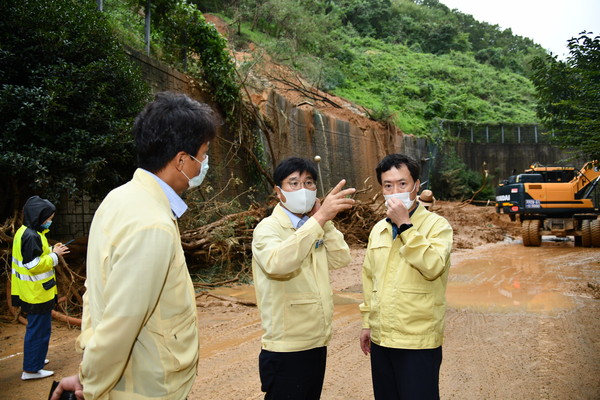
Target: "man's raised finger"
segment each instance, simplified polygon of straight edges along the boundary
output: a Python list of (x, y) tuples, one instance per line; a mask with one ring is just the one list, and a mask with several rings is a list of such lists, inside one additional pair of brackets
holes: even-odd
[(346, 183), (346, 181), (347, 180), (343, 179), (332, 189), (330, 194), (337, 194), (342, 188)]
[(337, 194), (339, 198), (340, 197), (344, 197), (352, 194), (356, 192), (356, 189), (354, 188), (350, 188), (346, 189), (343, 189), (345, 190), (341, 191)]

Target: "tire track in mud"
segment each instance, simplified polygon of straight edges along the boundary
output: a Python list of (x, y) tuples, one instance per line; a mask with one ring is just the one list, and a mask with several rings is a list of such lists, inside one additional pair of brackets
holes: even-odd
[[(564, 312), (557, 315), (541, 315), (537, 316), (538, 323), (537, 330), (537, 361), (536, 376), (539, 381), (539, 399), (544, 400), (553, 398), (553, 386), (563, 387), (564, 378), (561, 374), (557, 374), (556, 371), (560, 366), (563, 355), (561, 353), (561, 344), (556, 342), (556, 337), (568, 338), (569, 334), (565, 318), (567, 313)], [(554, 290), (559, 290), (565, 288), (566, 284), (569, 280), (569, 272), (562, 270), (560, 260), (565, 256), (559, 255), (545, 266), (543, 277), (554, 282)]]
[(539, 324), (536, 316), (523, 313), (495, 313), (450, 309), (449, 313), (441, 381), (442, 398), (459, 399), (507, 399), (512, 398), (535, 399), (539, 398), (542, 377), (547, 374), (539, 367), (544, 364), (540, 358), (539, 349), (537, 345)]
[[(600, 277), (600, 252), (595, 249), (577, 249), (551, 243), (540, 248), (525, 248), (510, 246), (492, 247), (491, 253), (480, 252), (476, 261), (469, 255), (462, 257), (462, 262), (449, 284), (461, 286), (461, 293), (472, 293), (470, 298), (458, 297), (460, 308), (448, 308), (447, 325), (441, 381), (441, 398), (466, 399), (500, 399), (515, 398), (538, 399), (600, 399), (600, 328), (598, 320), (600, 313), (600, 302), (581, 290), (580, 286), (598, 282)], [(485, 264), (486, 257), (496, 260), (493, 265)], [(486, 274), (482, 274), (480, 265), (485, 265)], [(489, 286), (493, 291), (480, 289)]]
[(260, 387), (260, 381), (258, 373), (258, 356), (261, 347), (260, 340), (262, 333), (259, 314), (256, 308), (237, 306), (231, 307), (215, 307), (205, 311), (199, 310), (200, 354), (200, 359), (197, 379), (189, 396), (189, 400), (200, 399), (209, 399), (230, 400), (259, 399), (263, 397)]
[[(574, 305), (570, 310), (539, 315), (538, 340), (539, 368), (537, 372), (540, 380), (539, 399), (550, 399), (557, 398), (556, 393), (562, 393), (560, 398), (569, 399), (600, 399), (600, 378), (597, 371), (600, 366), (600, 348), (598, 336), (593, 334), (589, 327), (597, 326), (596, 322), (599, 314), (598, 300), (587, 298), (578, 292), (578, 286), (585, 285), (590, 282), (598, 282), (600, 275), (600, 252), (589, 249), (580, 249), (586, 253), (573, 262), (572, 254), (566, 253), (559, 254), (552, 258), (546, 266), (546, 273), (555, 276), (553, 290), (568, 294)], [(596, 309), (595, 316), (584, 309)], [(590, 317), (597, 319), (593, 323)]]
[(595, 334), (588, 327), (598, 324), (591, 320), (596, 319), (600, 313), (600, 307), (598, 307), (598, 300), (580, 299), (582, 302), (593, 303), (586, 306), (596, 308), (596, 314), (594, 315), (580, 309), (565, 312), (555, 316), (542, 316), (539, 320), (539, 328), (537, 346), (539, 365), (537, 372), (540, 382), (538, 399), (600, 399), (600, 377), (598, 373), (600, 366), (600, 344), (597, 329)]
[(361, 400), (373, 398), (372, 385), (370, 370), (370, 358), (362, 353), (359, 343), (359, 339), (362, 323), (358, 303), (335, 306), (333, 325), (333, 336), (328, 348), (327, 368), (321, 400)]
[(480, 326), (486, 326), (485, 315), (461, 310), (448, 310), (446, 317), (446, 329), (442, 364), (440, 374), (440, 391), (450, 399), (463, 399), (465, 393), (476, 393), (482, 398), (492, 398), (481, 376), (488, 376), (494, 372), (484, 360), (490, 360), (489, 348), (481, 331)]
[[(556, 360), (552, 359), (553, 350), (552, 335), (551, 331), (554, 331), (556, 324), (550, 319), (541, 318), (539, 322), (539, 331), (537, 337), (537, 350), (539, 362), (539, 367), (537, 368), (536, 375), (540, 382), (539, 393), (539, 398), (542, 400), (549, 399), (551, 394), (550, 388), (552, 377), (553, 379), (552, 368), (556, 365), (552, 365)], [(560, 377), (556, 375), (555, 379), (560, 379)]]

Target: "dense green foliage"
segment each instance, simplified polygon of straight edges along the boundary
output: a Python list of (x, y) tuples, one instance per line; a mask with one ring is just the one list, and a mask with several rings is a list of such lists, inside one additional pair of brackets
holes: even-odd
[(589, 33), (570, 39), (568, 46), (571, 52), (565, 61), (558, 61), (556, 57), (547, 56), (543, 59), (537, 59), (534, 64), (534, 75), (533, 80), (539, 95), (539, 103), (538, 114), (548, 128), (554, 131), (556, 142), (566, 148), (576, 148), (576, 155), (585, 159), (600, 159), (600, 36), (593, 37), (593, 34)]
[[(171, 62), (180, 61), (174, 65), (181, 65), (185, 71), (188, 64), (192, 64), (191, 74), (195, 72), (210, 85), (215, 99), (227, 117), (231, 119), (240, 100), (240, 90), (237, 79), (234, 61), (230, 55), (225, 38), (221, 36), (213, 25), (206, 22), (201, 12), (193, 5), (188, 3), (184, 0), (179, 0), (167, 14), (168, 18), (163, 19), (160, 26), (164, 47), (169, 51)], [(193, 67), (199, 68), (197, 72)]]
[(100, 196), (129, 177), (135, 165), (130, 128), (134, 116), (139, 112), (150, 93), (113, 36), (109, 25), (101, 13), (95, 10), (95, 2), (82, 2), (74, 0), (6, 0), (0, 3), (0, 135), (0, 186), (2, 191), (0, 213), (4, 216), (22, 205), (23, 198), (33, 193), (55, 200), (67, 190), (72, 197), (84, 192)]
[[(208, 84), (215, 101), (230, 120), (240, 100), (240, 94), (234, 62), (228, 50), (227, 41), (218, 32), (212, 24), (207, 23), (204, 17), (194, 4), (184, 0), (152, 0), (150, 4), (151, 28), (151, 55), (163, 60), (194, 77), (199, 81)], [(146, 0), (129, 0), (125, 2), (121, 0), (105, 0), (104, 12), (108, 14), (122, 41), (139, 49), (144, 48), (144, 20), (143, 15), (146, 5)]]
[(435, 194), (436, 198), (450, 200), (465, 200), (473, 198), (476, 200), (486, 200), (493, 199), (495, 189), (492, 185), (492, 177), (484, 175), (468, 169), (458, 156), (451, 146), (446, 146), (440, 151), (435, 159), (435, 163), (431, 177), (431, 188)]
[(479, 62), (501, 68), (507, 68), (514, 72), (523, 73), (528, 69), (524, 60), (544, 52), (542, 48), (529, 39), (514, 35), (510, 29), (502, 30), (497, 26), (475, 20), (471, 15), (452, 10), (437, 0), (369, 0), (342, 0), (333, 2), (339, 6), (344, 26), (351, 26), (361, 35), (383, 40), (388, 43), (405, 45), (415, 50), (435, 54), (447, 54), (453, 51), (464, 52), (472, 52)]
[(362, 105), (383, 115), (392, 114), (396, 123), (404, 132), (423, 135), (431, 132), (432, 122), (437, 119), (486, 122), (507, 122), (527, 123), (535, 120), (533, 104), (534, 98), (533, 84), (524, 76), (477, 63), (472, 57), (464, 53), (454, 52), (442, 55), (435, 55), (428, 53), (416, 53), (401, 45), (392, 45), (376, 40), (353, 38), (345, 48), (354, 60), (350, 63), (339, 62), (337, 72), (343, 79), (333, 91), (343, 97), (356, 100)]
[(226, 1), (203, 1), (198, 4), (205, 11), (220, 12), (239, 27), (239, 35), (231, 40), (238, 46), (244, 46), (244, 40), (251, 40), (260, 44), (273, 56), (299, 70), (317, 86), (369, 109), (373, 118), (392, 120), (406, 133), (429, 135), (441, 119), (482, 123), (536, 123), (534, 88), (528, 77), (530, 73), (528, 62), (536, 56), (544, 55), (545, 51), (529, 39), (513, 35), (510, 30), (500, 30), (498, 26), (478, 22), (472, 16), (451, 10), (436, 0), (312, 0), (300, 3), (292, 0), (230, 0)]

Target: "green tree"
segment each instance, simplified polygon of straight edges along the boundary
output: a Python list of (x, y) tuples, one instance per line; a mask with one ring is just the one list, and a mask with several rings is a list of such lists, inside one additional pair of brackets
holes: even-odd
[(68, 192), (74, 198), (86, 192), (93, 197), (101, 197), (112, 188), (129, 178), (135, 164), (132, 138), (129, 133), (132, 120), (148, 98), (150, 92), (118, 43), (112, 37), (112, 32), (102, 13), (96, 10), (96, 3), (71, 0), (6, 0), (0, 3), (0, 125), (0, 217), (5, 217), (21, 206), (25, 198), (34, 193), (56, 201), (62, 193)]
[(573, 149), (577, 156), (593, 159), (600, 159), (600, 36), (593, 37), (591, 33), (581, 33), (579, 37), (570, 39), (568, 45), (570, 53), (565, 61), (559, 61), (556, 56), (548, 56), (544, 58), (536, 58), (533, 63), (533, 82), (536, 88), (539, 100), (538, 115), (548, 129), (552, 129), (557, 143), (565, 148)]
[(349, 0), (341, 2), (344, 12), (342, 19), (343, 24), (351, 24), (361, 36), (368, 36), (378, 38), (386, 37), (390, 34), (389, 27), (395, 16), (391, 12), (391, 2), (388, 0)]
[(163, 0), (162, 5), (172, 7), (168, 9), (160, 8), (154, 13), (156, 20), (155, 31), (160, 32), (161, 44), (165, 52), (164, 57), (171, 64), (182, 69), (187, 73), (197, 76), (209, 84), (212, 89), (212, 93), (221, 110), (232, 123), (234, 117), (238, 117), (235, 111), (240, 101), (240, 90), (237, 79), (234, 61), (229, 52), (225, 38), (221, 36), (214, 26), (208, 23), (196, 5), (185, 0), (178, 0), (169, 5), (167, 0)]
[(441, 145), (441, 150), (435, 158), (433, 170), (431, 174), (431, 186), (436, 198), (448, 200), (463, 200), (470, 199), (476, 193), (475, 200), (485, 200), (492, 199), (494, 194), (494, 189), (489, 185), (490, 179), (485, 180), (481, 174), (469, 169), (460, 159), (451, 145)]

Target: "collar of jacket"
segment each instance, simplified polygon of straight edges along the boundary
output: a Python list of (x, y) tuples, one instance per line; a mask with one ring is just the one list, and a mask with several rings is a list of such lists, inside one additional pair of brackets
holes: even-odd
[[(415, 209), (409, 213), (410, 219), (413, 226), (418, 226), (428, 213), (424, 206), (419, 203)], [(380, 221), (379, 226), (378, 232), (382, 233), (385, 231), (389, 231), (390, 236), (393, 230), (392, 226), (392, 222), (387, 216), (384, 220)]]
[(290, 218), (287, 214), (279, 202), (275, 207), (272, 214), (277, 220), (284, 228), (295, 229)]
[[(168, 197), (160, 186), (158, 182), (150, 175), (143, 170), (139, 168), (133, 174), (132, 182), (136, 184), (141, 186), (148, 194), (163, 206), (164, 206), (171, 211), (171, 206)], [(170, 212), (171, 218), (175, 221), (177, 219), (173, 212)]]

